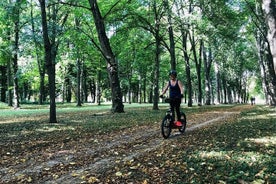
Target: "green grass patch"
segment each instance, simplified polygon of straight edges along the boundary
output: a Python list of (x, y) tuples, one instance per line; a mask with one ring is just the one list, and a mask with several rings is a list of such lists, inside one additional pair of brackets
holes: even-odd
[(168, 183), (228, 183), (276, 183), (276, 154), (275, 150), (276, 144), (276, 123), (275, 109), (260, 107), (243, 113), (240, 119), (225, 123), (221, 125), (213, 126), (188, 133), (183, 137), (179, 137), (168, 144), (163, 148), (160, 155), (160, 149), (154, 152), (148, 157), (153, 158), (157, 155), (159, 158), (155, 159), (141, 158), (136, 162), (143, 163), (151, 162), (153, 165), (147, 167), (154, 167), (162, 173), (161, 181), (171, 181)]
[[(1, 110), (2, 112), (0, 116), (0, 144), (8, 146), (5, 148), (9, 149), (10, 147), (9, 142), (16, 146), (20, 146), (20, 142), (26, 142), (31, 139), (41, 141), (49, 141), (55, 144), (67, 137), (71, 140), (77, 140), (89, 136), (91, 137), (96, 134), (106, 134), (113, 131), (119, 131), (123, 129), (136, 126), (149, 125), (161, 120), (164, 115), (164, 110), (154, 111), (152, 109), (152, 105), (130, 104), (132, 105), (126, 104), (125, 113), (114, 114), (110, 112), (110, 105), (97, 106), (95, 105), (87, 105), (80, 107), (66, 105), (66, 107), (60, 105), (57, 109), (57, 117), (58, 123), (48, 123), (49, 114), (49, 110), (44, 108), (25, 107), (21, 109), (15, 110), (11, 109), (7, 110)], [(3, 151), (4, 153), (4, 146)]]
[(193, 183), (199, 184), (212, 183), (232, 184), (241, 183), (261, 184), (264, 183), (276, 183), (276, 154), (275, 150), (276, 144), (276, 123), (275, 108), (260, 106), (242, 112), (238, 119), (232, 119), (190, 132), (188, 132), (183, 136), (174, 137), (164, 141), (161, 147), (131, 161), (118, 164), (117, 168), (120, 168), (120, 173), (123, 173), (123, 177), (110, 176), (106, 181), (111, 178), (116, 178), (115, 181), (135, 181), (138, 183), (144, 183), (148, 182), (157, 183), (170, 183), (174, 184)]
[[(187, 132), (182, 136), (172, 137), (164, 141), (161, 136), (149, 139), (162, 139), (162, 144), (157, 149), (148, 152), (130, 161), (124, 161), (118, 162), (116, 167), (120, 172), (116, 174), (113, 170), (109, 171), (99, 179), (103, 182), (108, 181), (114, 181), (121, 183), (128, 181), (134, 181), (138, 183), (150, 182), (155, 183), (228, 183), (276, 183), (276, 154), (275, 150), (276, 144), (276, 109), (263, 106), (256, 106), (248, 108), (247, 106), (241, 115), (203, 128)], [(146, 129), (159, 125), (169, 104), (160, 104), (160, 111), (152, 111), (152, 104), (125, 104), (125, 113), (115, 114), (110, 113), (110, 105), (99, 106), (87, 105), (77, 107), (71, 104), (59, 104), (57, 110), (58, 124), (48, 124), (48, 106), (25, 106), (18, 110), (2, 109), (0, 125), (0, 155), (6, 158), (2, 164), (9, 164), (9, 160), (15, 159), (25, 153), (41, 152), (48, 149), (53, 150), (64, 143), (69, 143), (67, 149), (82, 140), (90, 139), (97, 135), (120, 135), (120, 130), (136, 127), (142, 127)], [(182, 109), (189, 117), (204, 117), (198, 123), (205, 121), (204, 115), (211, 111), (216, 113), (232, 111), (239, 108), (243, 109), (243, 105), (222, 105), (187, 108), (184, 104)]]

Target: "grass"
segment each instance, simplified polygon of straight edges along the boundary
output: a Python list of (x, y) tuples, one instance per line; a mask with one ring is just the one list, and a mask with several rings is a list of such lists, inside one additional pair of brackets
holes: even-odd
[[(148, 152), (146, 156), (138, 158), (131, 163), (119, 163), (117, 166), (121, 173), (131, 173), (122, 178), (112, 176), (110, 177), (122, 182), (127, 181), (135, 181), (138, 183), (171, 183), (175, 184), (192, 183), (200, 184), (209, 183), (240, 183), (249, 184), (276, 183), (276, 154), (275, 150), (276, 144), (276, 123), (275, 109), (262, 106), (249, 111), (244, 111), (240, 117), (212, 126), (191, 132), (187, 132), (185, 136), (169, 140), (162, 145), (160, 149)], [(128, 168), (136, 168), (132, 170)]]
[(85, 105), (81, 107), (77, 107), (71, 104), (57, 106), (57, 115), (58, 123), (54, 124), (48, 123), (49, 109), (45, 106), (40, 107), (36, 105), (31, 106), (29, 105), (26, 106), (22, 105), (21, 109), (16, 110), (10, 109), (1, 110), (0, 119), (0, 138), (2, 143), (6, 141), (8, 142), (23, 141), (28, 141), (31, 137), (35, 139), (56, 142), (60, 141), (64, 137), (69, 137), (72, 139), (78, 139), (87, 136), (87, 134), (102, 134), (114, 131), (119, 131), (120, 129), (148, 124), (157, 120), (157, 118), (161, 119), (165, 112), (161, 111), (151, 111), (152, 107), (150, 104), (146, 105), (136, 104), (126, 104), (126, 112), (121, 114), (112, 114), (110, 111), (110, 105), (103, 105), (99, 106), (95, 105)]
[[(138, 183), (230, 183), (276, 183), (276, 154), (275, 150), (276, 144), (276, 113), (275, 108), (260, 106), (256, 106), (247, 110), (243, 110), (241, 115), (215, 125), (188, 132), (183, 136), (169, 139), (163, 142), (160, 148), (148, 152), (144, 155), (136, 158), (130, 162), (118, 162), (117, 167), (122, 175), (118, 176), (114, 170), (108, 172), (99, 180), (104, 181), (114, 181), (124, 183), (127, 181), (134, 181)], [(59, 104), (57, 110), (59, 124), (51, 124), (47, 123), (48, 117), (48, 106), (27, 105), (18, 110), (6, 109), (1, 109), (0, 122), (0, 142), (1, 148), (0, 155), (6, 157), (7, 153), (13, 157), (3, 161), (1, 164), (7, 163), (13, 159), (17, 160), (17, 157), (22, 156), (22, 150), (31, 152), (46, 149), (50, 146), (57, 145), (61, 142), (66, 142), (70, 140), (78, 141), (97, 134), (109, 135), (109, 133), (136, 126), (143, 126), (148, 127), (157, 122), (158, 124), (169, 104), (160, 104), (160, 111), (152, 111), (152, 104), (125, 104), (125, 113), (119, 114), (114, 114), (110, 113), (110, 105), (96, 106), (86, 104), (81, 107), (77, 107), (73, 104)], [(184, 106), (184, 111), (192, 118), (193, 114), (201, 114), (202, 117), (209, 111), (227, 111), (240, 106), (228, 105), (208, 106), (188, 108)], [(37, 141), (40, 144), (25, 144), (31, 141)]]
[[(155, 161), (154, 165), (160, 170), (164, 169), (171, 172), (163, 174), (163, 181), (170, 181), (169, 183), (250, 183), (256, 184), (267, 183), (276, 183), (276, 154), (275, 150), (276, 144), (276, 123), (275, 109), (261, 107), (250, 111), (243, 113), (241, 119), (226, 123), (216, 127), (210, 127), (189, 133), (189, 135), (180, 139), (176, 142), (172, 141), (170, 145), (164, 147), (165, 152)], [(140, 161), (140, 163), (146, 163), (150, 161), (146, 159)], [(157, 153), (153, 152), (149, 157), (152, 158)]]
[[(214, 135), (210, 129), (203, 130), (200, 137), (206, 143), (201, 143), (199, 149), (198, 148), (187, 154), (190, 156), (183, 156), (183, 162), (184, 160), (188, 163), (188, 167), (193, 167), (195, 172), (201, 177), (196, 177), (190, 182), (199, 183), (204, 183), (202, 179), (202, 175), (206, 175), (203, 178), (208, 178), (208, 181), (225, 183), (247, 182), (264, 183), (276, 183), (276, 159), (275, 155), (276, 137), (275, 133), (276, 129), (275, 119), (266, 119), (268, 118), (260, 119), (254, 118), (254, 121), (251, 120), (251, 116), (246, 115), (239, 121), (216, 128), (216, 134)], [(266, 116), (263, 113), (262, 116)]]

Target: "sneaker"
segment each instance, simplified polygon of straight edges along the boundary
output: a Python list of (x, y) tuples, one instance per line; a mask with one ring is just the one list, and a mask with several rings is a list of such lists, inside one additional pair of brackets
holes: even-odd
[(176, 121), (175, 124), (177, 126), (182, 126), (182, 125), (181, 121)]

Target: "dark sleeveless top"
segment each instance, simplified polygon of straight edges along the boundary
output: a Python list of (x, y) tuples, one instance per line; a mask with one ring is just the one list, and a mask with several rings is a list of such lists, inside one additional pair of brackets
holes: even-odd
[(178, 84), (178, 80), (176, 80), (176, 84), (173, 86), (172, 87), (171, 83), (169, 79), (170, 94), (170, 98), (181, 98), (181, 93), (180, 88)]

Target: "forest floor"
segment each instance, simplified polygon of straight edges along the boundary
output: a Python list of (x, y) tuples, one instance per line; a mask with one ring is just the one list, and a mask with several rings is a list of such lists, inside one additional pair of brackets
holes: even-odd
[[(123, 183), (231, 183), (248, 183), (252, 182), (271, 183), (276, 182), (275, 165), (275, 148), (276, 142), (275, 123), (266, 122), (266, 128), (255, 132), (248, 131), (248, 127), (259, 126), (254, 123), (242, 128), (237, 125), (242, 117), (240, 113), (249, 112), (256, 108), (249, 105), (239, 105), (228, 108), (216, 108), (205, 111), (195, 111), (187, 114), (187, 128), (184, 134), (180, 134), (177, 129), (173, 129), (172, 134), (169, 139), (163, 139), (160, 130), (161, 119), (150, 123), (137, 124), (133, 119), (132, 126), (121, 127), (111, 131), (100, 130), (97, 132), (77, 121), (81, 119), (93, 119), (110, 118), (116, 121), (120, 121), (116, 116), (103, 112), (98, 116), (79, 112), (62, 115), (63, 122), (70, 120), (70, 123), (47, 124), (40, 120), (47, 118), (44, 114), (30, 117), (17, 117), (15, 121), (10, 118), (2, 119), (0, 123), (2, 127), (1, 138), (1, 152), (0, 183)], [(252, 146), (247, 140), (257, 135), (268, 139), (268, 145), (258, 145), (255, 156), (251, 156), (252, 164), (248, 161), (244, 161), (242, 157), (237, 158), (239, 154), (244, 152)], [(269, 157), (267, 162), (257, 167), (253, 161), (259, 162), (259, 157)], [(33, 122), (40, 122), (40, 126), (34, 128)], [(239, 135), (240, 130), (245, 130), (244, 136)], [(126, 113), (122, 114), (130, 119), (131, 114)], [(239, 170), (228, 173), (227, 168), (231, 170)], [(73, 122), (77, 126), (71, 126)], [(239, 164), (243, 161), (247, 164)], [(248, 169), (252, 166), (254, 170)], [(142, 111), (140, 116), (144, 116)], [(164, 114), (160, 113), (158, 117)], [(235, 138), (235, 132), (238, 133)], [(265, 151), (260, 155), (259, 153)]]

